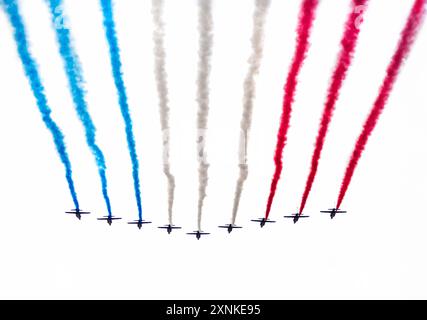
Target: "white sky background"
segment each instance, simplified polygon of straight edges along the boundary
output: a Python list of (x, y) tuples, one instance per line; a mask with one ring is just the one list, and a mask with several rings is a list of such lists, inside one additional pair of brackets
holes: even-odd
[(273, 1), (267, 18), (264, 55), (259, 77), (249, 149), (249, 175), (243, 194), (237, 222), (245, 227), (229, 235), (216, 226), (229, 222), (237, 170), (237, 147), (242, 106), (242, 88), (249, 55), (253, 4), (251, 0), (214, 0), (214, 43), (211, 80), (211, 103), (208, 136), (209, 183), (203, 218), (204, 230), (213, 234), (198, 241), (183, 234), (196, 228), (197, 201), (196, 124), (197, 8), (195, 0), (165, 1), (166, 45), (171, 114), (171, 166), (176, 177), (175, 222), (184, 229), (169, 236), (155, 227), (167, 222), (166, 179), (162, 172), (161, 132), (153, 67), (151, 1), (119, 0), (114, 9), (141, 170), (143, 216), (154, 224), (140, 231), (124, 222), (138, 218), (123, 124), (113, 82), (99, 4), (96, 0), (66, 0), (65, 4), (76, 48), (83, 66), (89, 107), (98, 131), (98, 139), (107, 159), (109, 190), (114, 214), (125, 219), (111, 227), (94, 219), (106, 213), (94, 160), (85, 142), (82, 127), (76, 116), (44, 0), (22, 0), (22, 12), (25, 18), (32, 52), (38, 62), (54, 118), (63, 130), (74, 169), (74, 178), (82, 207), (94, 213), (80, 221), (63, 213), (72, 207), (63, 170), (49, 133), (42, 122), (16, 50), (9, 22), (0, 10), (0, 192), (1, 210), (0, 233), (0, 298), (218, 298), (222, 299), (347, 298), (427, 298), (426, 288), (425, 227), (427, 220), (424, 200), (427, 189), (427, 150), (425, 141), (427, 114), (427, 25), (422, 29), (376, 129), (359, 164), (343, 205), (350, 212), (331, 220), (317, 212), (334, 205), (347, 161), (363, 122), (375, 98), (413, 1), (371, 0), (361, 32), (355, 58), (342, 91), (326, 142), (318, 174), (305, 210), (312, 217), (295, 225), (281, 217), (296, 210), (299, 205), (309, 167), (317, 127), (350, 1), (322, 0), (314, 26), (309, 54), (300, 75), (288, 143), (284, 155), (284, 169), (270, 216), (279, 222), (261, 229), (248, 221), (264, 214), (273, 168), (273, 155), (281, 110), (282, 90), (294, 48), (295, 30), (300, 1)]

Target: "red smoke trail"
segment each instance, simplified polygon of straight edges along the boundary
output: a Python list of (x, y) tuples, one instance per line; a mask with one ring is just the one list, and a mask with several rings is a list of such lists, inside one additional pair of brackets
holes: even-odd
[(352, 61), (353, 56), (358, 38), (360, 25), (357, 21), (362, 21), (363, 16), (362, 16), (367, 4), (368, 0), (352, 0), (352, 7), (345, 26), (345, 30), (341, 42), (341, 48), (334, 71), (332, 75), (331, 81), (319, 128), (314, 150), (311, 161), (311, 166), (300, 206), (300, 213), (302, 213), (304, 208), (317, 172), (319, 162), (328, 128), (334, 112), (335, 105), (339, 97), (339, 93), (348, 70)]
[(318, 5), (318, 0), (304, 0), (301, 6), (299, 16), (299, 21), (297, 29), (297, 44), (293, 59), (284, 89), (285, 93), (284, 95), (281, 119), (280, 125), (277, 137), (277, 144), (274, 158), (275, 166), (275, 171), (272, 179), (265, 216), (267, 219), (271, 209), (272, 202), (276, 191), (277, 184), (279, 180), (283, 165), (282, 160), (282, 154), (286, 142), (292, 108), (292, 105), (297, 84), (297, 77), (304, 61), (309, 44), (309, 38), (311, 29), (315, 16), (315, 12)]
[(396, 79), (401, 66), (403, 62), (408, 55), (418, 30), (422, 22), (425, 11), (425, 5), (427, 0), (415, 0), (411, 13), (402, 32), (398, 47), (388, 67), (386, 75), (378, 96), (371, 111), (364, 124), (363, 129), (357, 141), (345, 173), (337, 202), (336, 207), (339, 208), (345, 195), (356, 167), (367, 142), (369, 137), (372, 132), (387, 101)]

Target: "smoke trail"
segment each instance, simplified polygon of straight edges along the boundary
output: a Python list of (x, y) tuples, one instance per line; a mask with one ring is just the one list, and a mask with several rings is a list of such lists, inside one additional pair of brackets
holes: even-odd
[(239, 155), (245, 155), (244, 159), (240, 159), (239, 168), (239, 176), (237, 180), (233, 204), (231, 224), (235, 224), (236, 218), (244, 183), (248, 175), (248, 166), (246, 162), (246, 149), (248, 136), (248, 132), (251, 126), (253, 106), (255, 94), (255, 78), (259, 71), (261, 61), (263, 52), (263, 45), (265, 18), (270, 4), (270, 0), (255, 0), (255, 11), (253, 17), (253, 32), (251, 40), (252, 52), (249, 61), (249, 68), (244, 83), (243, 106), (243, 110), (240, 127), (241, 127), (241, 132), (239, 144), (240, 148)]
[(30, 52), (25, 28), (21, 14), (20, 15), (18, 4), (16, 0), (3, 0), (0, 4), (2, 4), (13, 28), (15, 41), (17, 46), (18, 53), (23, 65), (25, 73), (27, 77), (36, 100), (37, 105), (45, 125), (52, 135), (56, 149), (65, 168), (66, 178), (73, 202), (76, 210), (80, 209), (79, 203), (77, 197), (72, 176), (72, 167), (69, 158), (64, 140), (64, 136), (60, 129), (51, 116), (51, 111), (46, 98), (43, 85), (41, 82), (37, 64)]
[(155, 72), (159, 101), (159, 109), (160, 113), (161, 127), (163, 134), (163, 170), (168, 182), (168, 214), (169, 224), (172, 225), (172, 210), (174, 198), (175, 179), (170, 170), (169, 157), (169, 114), (167, 76), (165, 65), (165, 58), (166, 56), (164, 46), (164, 24), (162, 19), (164, 0), (152, 0), (152, 11), (154, 26), (153, 40), (154, 42), (155, 68)]
[(96, 129), (88, 110), (83, 82), (83, 77), (79, 60), (71, 43), (70, 30), (58, 22), (62, 21), (66, 21), (62, 10), (63, 3), (62, 0), (48, 0), (53, 26), (56, 32), (57, 41), (59, 45), (60, 53), (63, 60), (65, 69), (69, 84), (70, 89), (76, 110), (80, 120), (84, 126), (87, 143), (91, 150), (95, 159), (101, 181), (102, 191), (109, 216), (111, 216), (111, 209), (110, 200), (108, 194), (106, 174), (106, 168), (105, 159), (103, 153), (96, 142)]
[(213, 38), (212, 33), (212, 22), (211, 0), (198, 0), (198, 7), (199, 49), (198, 73), (197, 86), (197, 97), (198, 107), (197, 118), (198, 138), (197, 145), (198, 143), (199, 177), (199, 188), (198, 211), (198, 219), (197, 223), (199, 232), (201, 229), (201, 222), (203, 205), (206, 195), (206, 191), (208, 180), (208, 165), (206, 162), (205, 141), (205, 137), (207, 126), (207, 122), (209, 107), (209, 85), (208, 85), (210, 69), (210, 60), (212, 48), (212, 42)]
[(299, 16), (299, 21), (297, 29), (297, 43), (293, 59), (284, 89), (285, 93), (283, 103), (281, 119), (280, 125), (277, 137), (277, 144), (274, 158), (275, 166), (275, 171), (272, 180), (266, 210), (265, 217), (268, 218), (276, 190), (278, 181), (279, 181), (283, 165), (282, 160), (282, 155), (285, 145), (287, 137), (287, 133), (289, 126), (295, 92), (297, 85), (299, 72), (303, 64), (309, 45), (309, 38), (312, 25), (315, 18), (315, 14), (318, 4), (318, 0), (304, 0), (301, 6)]
[[(360, 29), (360, 24), (356, 23), (358, 21), (363, 22), (363, 14), (368, 2), (367, 0), (352, 0), (352, 7), (345, 25), (345, 30), (341, 42), (341, 47), (333, 74), (331, 80), (319, 128), (311, 161), (311, 166), (302, 198), (299, 212), (302, 213), (305, 207), (306, 202), (312, 187), (317, 171), (320, 158), (328, 128), (333, 115), (335, 105), (339, 97), (340, 90), (345, 79), (349, 68), (351, 64), (353, 56), (356, 46)], [(362, 8), (364, 9), (358, 13), (358, 8)]]
[(336, 206), (338, 208), (340, 207), (352, 178), (353, 174), (371, 133), (373, 131), (392, 90), (402, 64), (407, 57), (423, 20), (425, 12), (425, 7), (427, 0), (415, 0), (413, 7), (401, 35), (397, 49), (394, 54), (388, 67), (385, 78), (383, 82), (376, 100), (363, 126), (363, 130), (357, 140), (343, 179)]
[(118, 44), (112, 8), (112, 4), (111, 0), (100, 0), (103, 16), (103, 22), (110, 53), (110, 59), (114, 81), (117, 91), (119, 103), (123, 119), (125, 124), (125, 128), (128, 147), (132, 164), (132, 172), (134, 184), (134, 188), (138, 211), (139, 220), (142, 220), (142, 213), (139, 176), (139, 163), (136, 151), (132, 121), (129, 109), (125, 85), (122, 76), (120, 52)]

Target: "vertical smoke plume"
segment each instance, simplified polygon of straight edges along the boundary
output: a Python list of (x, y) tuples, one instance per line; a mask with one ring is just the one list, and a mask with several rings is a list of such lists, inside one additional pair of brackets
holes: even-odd
[(164, 46), (164, 24), (162, 19), (164, 0), (152, 0), (152, 13), (154, 25), (153, 39), (154, 43), (155, 67), (155, 72), (159, 101), (159, 107), (161, 127), (163, 134), (163, 170), (168, 182), (168, 214), (169, 224), (173, 225), (172, 216), (172, 210), (174, 198), (175, 179), (170, 170), (169, 155), (170, 148), (169, 147), (169, 103), (168, 96), (167, 75), (165, 65), (165, 60), (166, 56)]
[(393, 56), (389, 65), (383, 82), (376, 100), (365, 122), (361, 133), (357, 140), (343, 179), (336, 206), (338, 208), (340, 207), (360, 158), (364, 150), (370, 136), (373, 131), (382, 112), (387, 102), (402, 65), (409, 53), (418, 31), (423, 21), (427, 0), (415, 0), (413, 7), (401, 35), (398, 46)]
[(241, 132), (239, 144), (239, 175), (237, 180), (233, 204), (231, 224), (235, 224), (236, 218), (244, 183), (248, 175), (248, 167), (246, 160), (248, 132), (251, 126), (256, 84), (256, 75), (258, 74), (263, 52), (263, 43), (265, 19), (271, 0), (255, 0), (255, 9), (253, 17), (253, 32), (251, 40), (252, 52), (249, 61), (249, 67), (244, 82), (243, 105), (243, 110), (240, 127), (241, 127)]
[[(316, 175), (321, 154), (329, 125), (333, 115), (335, 105), (339, 97), (340, 90), (345, 79), (349, 68), (352, 62), (353, 56), (356, 46), (360, 29), (360, 25), (363, 20), (363, 14), (366, 8), (368, 0), (353, 0), (350, 14), (345, 25), (345, 30), (341, 42), (341, 47), (333, 74), (331, 80), (324, 109), (317, 136), (311, 162), (311, 166), (302, 198), (299, 212), (302, 213), (304, 209)], [(358, 12), (358, 8), (363, 8), (362, 12)]]
[(212, 43), (213, 39), (212, 30), (213, 25), (212, 16), (212, 4), (211, 0), (198, 0), (198, 17), (199, 39), (199, 56), (198, 67), (197, 90), (197, 99), (198, 107), (197, 118), (198, 140), (197, 139), (198, 150), (199, 170), (198, 168), (199, 180), (198, 218), (197, 221), (197, 225), (199, 232), (201, 229), (201, 223), (204, 200), (206, 196), (206, 191), (208, 180), (208, 165), (206, 161), (205, 141), (209, 108), (209, 75), (211, 66), (210, 61), (212, 50)]
[(309, 39), (313, 22), (315, 18), (315, 14), (319, 1), (317, 0), (304, 0), (300, 9), (299, 20), (297, 30), (297, 43), (293, 59), (284, 89), (285, 93), (284, 95), (280, 125), (277, 137), (277, 143), (274, 157), (275, 167), (275, 171), (272, 180), (266, 209), (265, 218), (268, 218), (276, 191), (277, 186), (283, 166), (282, 159), (283, 150), (286, 143), (289, 126), (292, 110), (292, 106), (296, 89), (298, 82), (298, 75), (305, 59), (309, 44)]
[(101, 182), (103, 196), (109, 216), (111, 216), (111, 208), (107, 185), (105, 156), (96, 142), (96, 129), (89, 111), (85, 97), (85, 90), (83, 84), (83, 76), (79, 60), (73, 47), (71, 41), (69, 29), (64, 26), (57, 25), (57, 21), (66, 21), (62, 9), (63, 4), (62, 0), (48, 0), (49, 7), (51, 12), (51, 17), (56, 34), (61, 56), (63, 60), (66, 73), (68, 80), (71, 93), (78, 116), (84, 127), (87, 144), (91, 150), (96, 162)]
[(126, 90), (122, 75), (122, 66), (119, 47), (117, 37), (112, 5), (112, 0), (100, 0), (103, 16), (103, 22), (110, 53), (110, 60), (114, 81), (117, 91), (120, 108), (125, 125), (125, 129), (127, 142), (132, 165), (132, 173), (134, 185), (134, 191), (137, 204), (138, 214), (139, 220), (142, 220), (142, 212), (139, 175), (139, 162), (136, 150), (135, 140), (133, 132), (133, 126), (129, 108)]
[(21, 14), (20, 15), (18, 4), (16, 0), (3, 0), (0, 4), (2, 4), (13, 28), (15, 41), (17, 46), (17, 51), (23, 65), (26, 76), (28, 79), (44, 124), (50, 132), (53, 138), (56, 149), (65, 168), (66, 178), (73, 202), (76, 210), (80, 209), (76, 193), (72, 176), (72, 168), (67, 151), (63, 134), (58, 126), (51, 116), (51, 111), (46, 98), (43, 85), (40, 78), (37, 64), (30, 52), (25, 28)]

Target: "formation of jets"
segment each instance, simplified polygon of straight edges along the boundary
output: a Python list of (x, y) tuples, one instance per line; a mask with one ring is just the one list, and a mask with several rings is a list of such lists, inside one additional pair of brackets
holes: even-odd
[[(87, 215), (91, 213), (88, 211), (84, 211), (79, 208), (64, 212), (67, 214), (71, 214), (76, 216), (80, 221), (82, 215)], [(322, 213), (329, 213), (331, 220), (335, 217), (337, 213), (346, 213), (347, 211), (342, 210), (338, 208), (329, 208), (331, 209), (319, 211)], [(303, 215), (301, 211), (290, 215), (285, 215), (284, 218), (293, 219), (294, 223), (298, 222), (300, 218), (308, 218), (308, 215)], [(115, 217), (111, 215), (107, 215), (96, 219), (102, 221), (106, 221), (111, 227), (113, 220), (119, 220), (123, 219), (119, 217)], [(261, 228), (265, 226), (266, 223), (274, 223), (277, 222), (264, 217), (251, 220), (253, 222), (259, 223)], [(232, 223), (229, 224), (222, 225), (218, 228), (226, 229), (229, 234), (235, 229), (239, 229), (243, 228)], [(144, 224), (151, 224), (150, 220), (149, 222), (142, 219), (138, 219), (127, 223), (129, 224), (136, 225), (140, 230)], [(173, 230), (182, 228), (172, 224), (168, 224), (157, 228), (166, 230), (169, 235)], [(207, 235), (211, 234), (200, 230), (197, 230), (192, 232), (187, 233), (187, 235), (195, 235), (198, 241), (202, 235)]]

